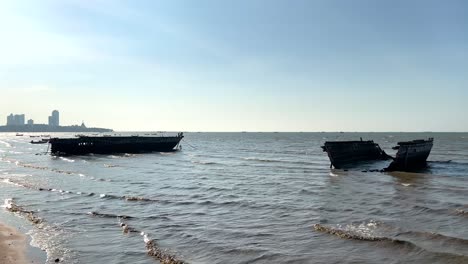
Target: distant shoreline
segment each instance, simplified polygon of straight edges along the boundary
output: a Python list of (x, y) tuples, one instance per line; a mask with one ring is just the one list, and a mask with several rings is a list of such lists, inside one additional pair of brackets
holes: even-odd
[(34, 125), (12, 126), (0, 126), (0, 132), (113, 132), (113, 129), (101, 128), (88, 128), (88, 127), (73, 125), (75, 126), (52, 126), (39, 124), (38, 125)]

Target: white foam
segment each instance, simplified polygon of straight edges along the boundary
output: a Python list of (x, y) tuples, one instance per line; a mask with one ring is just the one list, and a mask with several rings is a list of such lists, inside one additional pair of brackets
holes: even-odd
[(26, 187), (18, 183), (13, 182), (9, 179), (4, 179), (3, 182), (17, 186), (22, 187)]
[(148, 235), (149, 234), (144, 233), (146, 232), (141, 232), (140, 235), (143, 236), (143, 239), (145, 243), (149, 243), (151, 240)]
[(403, 186), (407, 187), (411, 185), (411, 184), (406, 183), (402, 183)]
[(13, 200), (12, 198), (8, 198), (4, 200), (4, 204), (1, 206), (4, 208), (10, 209), (12, 208)]
[(75, 160), (69, 159), (64, 157), (60, 157), (61, 160), (68, 162), (75, 162)]
[(106, 197), (106, 194), (100, 194), (101, 199), (102, 198)]
[(331, 172), (328, 174), (333, 177), (337, 177), (340, 175), (336, 174), (335, 174)]

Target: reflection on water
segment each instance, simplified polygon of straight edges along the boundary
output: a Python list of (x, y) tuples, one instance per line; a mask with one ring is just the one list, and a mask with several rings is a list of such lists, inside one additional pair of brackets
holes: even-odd
[[(44, 152), (48, 146), (28, 144), (29, 137), (0, 134), (0, 198), (14, 203), (20, 209), (12, 213), (28, 225), (35, 244), (47, 250), (50, 264), (58, 257), (66, 263), (156, 263), (165, 259), (174, 263), (374, 263), (468, 263), (467, 188), (465, 179), (468, 171), (468, 134), (444, 133), (187, 133), (186, 140), (192, 145), (169, 155), (158, 153), (139, 155), (88, 155), (62, 158), (36, 154)], [(388, 165), (388, 161), (365, 163), (363, 167), (344, 170), (329, 169), (329, 160), (319, 147), (326, 139), (352, 140), (361, 138), (377, 141), (390, 155), (396, 142), (420, 138), (435, 137), (435, 144), (426, 169), (418, 172), (379, 172), (373, 170)]]

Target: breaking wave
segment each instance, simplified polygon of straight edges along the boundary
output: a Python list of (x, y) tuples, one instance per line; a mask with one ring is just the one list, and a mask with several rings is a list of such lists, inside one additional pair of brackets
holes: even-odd
[(321, 224), (316, 224), (312, 227), (317, 231), (337, 236), (341, 238), (366, 241), (387, 241), (399, 244), (407, 244), (412, 246), (416, 246), (413, 243), (406, 241), (385, 237), (373, 236), (369, 231), (365, 231), (365, 229), (359, 227), (354, 230), (348, 230), (326, 226)]

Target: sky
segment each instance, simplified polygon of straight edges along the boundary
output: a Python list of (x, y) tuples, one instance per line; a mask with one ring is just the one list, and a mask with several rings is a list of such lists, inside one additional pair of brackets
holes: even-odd
[(235, 0), (164, 0), (119, 1), (115, 0), (1, 0), (0, 8), (0, 124), (6, 123), (6, 116), (11, 113), (23, 113), (37, 123), (47, 123), (47, 118), (54, 109), (60, 110), (62, 125), (80, 124), (83, 120), (87, 126), (112, 128), (119, 131), (454, 131), (468, 131), (468, 1), (398, 0)]

